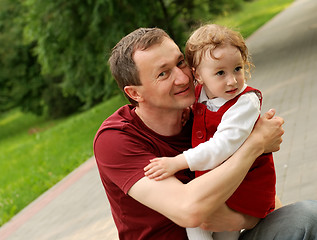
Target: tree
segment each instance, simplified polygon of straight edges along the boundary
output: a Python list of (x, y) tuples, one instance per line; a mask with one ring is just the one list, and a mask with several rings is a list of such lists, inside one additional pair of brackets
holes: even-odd
[[(118, 93), (118, 89), (109, 71), (107, 60), (111, 49), (121, 37), (139, 27), (159, 27), (165, 29), (180, 46), (184, 46), (191, 27), (198, 23), (202, 16), (222, 14), (231, 6), (229, 0), (105, 0), (57, 0), (53, 1), (31, 0), (0, 0), (4, 8), (0, 8), (0, 44), (5, 47), (0, 50), (0, 60), (5, 69), (0, 72), (1, 95), (0, 100), (1, 106), (0, 111), (16, 106), (20, 106), (25, 110), (41, 114), (46, 113), (53, 117), (63, 116), (78, 110), (87, 108)], [(244, 0), (234, 0), (235, 4)]]
[(1, 67), (0, 76), (0, 112), (3, 112), (13, 107), (20, 106), (24, 109), (30, 111), (37, 111), (40, 107), (40, 102), (37, 96), (43, 89), (43, 85), (40, 73), (40, 65), (36, 62), (36, 57), (31, 54), (34, 43), (24, 44), (23, 41), (23, 30), (24, 24), (20, 21), (19, 16), (24, 9), (19, 0), (1, 0), (0, 17), (0, 63)]

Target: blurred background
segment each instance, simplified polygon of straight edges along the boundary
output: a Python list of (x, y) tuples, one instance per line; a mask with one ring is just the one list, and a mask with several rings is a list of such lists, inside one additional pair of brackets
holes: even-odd
[[(127, 102), (120, 92), (109, 71), (107, 60), (112, 47), (125, 35), (139, 27), (160, 27), (167, 31), (180, 47), (184, 47), (190, 32), (199, 25), (208, 22), (213, 22), (226, 25), (239, 31), (247, 38), (276, 15), (292, 4), (293, 0), (133, 0), (71, 0), (67, 1), (13, 0), (0, 0), (0, 188), (0, 226), (4, 224), (31, 202), (83, 163), (93, 155), (92, 146), (93, 138), (102, 121), (119, 107)], [(273, 73), (266, 78), (264, 71), (272, 68), (266, 62), (275, 63), (264, 58), (269, 48), (276, 53), (271, 59), (280, 59), (281, 55), (273, 46), (279, 41), (278, 37), (283, 35), (283, 29), (277, 29), (272, 38), (272, 45), (268, 46), (258, 41), (262, 36), (257, 37), (258, 46), (248, 39), (257, 69), (254, 76), (257, 80), (249, 84), (263, 90), (265, 101), (264, 108), (275, 106), (280, 109), (282, 116), (292, 118), (291, 124), (286, 126), (291, 131), (295, 129), (296, 119), (292, 115), (298, 108), (289, 108), (285, 105), (279, 106), (281, 95), (273, 90), (286, 85), (296, 90), (298, 86), (282, 84), (272, 89), (274, 82)], [(290, 164), (295, 164), (295, 160), (282, 160), (277, 167), (280, 171), (278, 190), (283, 201), (292, 202), (298, 199), (299, 193), (286, 193), (285, 189), (290, 189), (295, 183), (296, 187), (303, 182), (291, 180), (294, 175), (288, 174)], [(302, 155), (302, 150), (291, 158), (289, 152), (281, 152), (278, 159), (295, 159)], [(287, 149), (295, 146), (290, 143), (291, 139), (286, 141)], [(306, 163), (305, 168), (312, 169), (312, 163)], [(288, 26), (291, 20), (287, 19), (284, 24)], [(308, 123), (313, 126), (313, 118)], [(311, 187), (308, 192), (315, 192)], [(268, 84), (267, 78), (273, 81)], [(290, 80), (293, 84), (297, 80)], [(295, 166), (292, 171), (297, 171)]]

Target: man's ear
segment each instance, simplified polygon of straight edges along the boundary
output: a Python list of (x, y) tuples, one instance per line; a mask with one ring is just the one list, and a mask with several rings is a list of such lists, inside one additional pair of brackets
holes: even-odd
[(139, 88), (142, 86), (125, 86), (124, 88), (124, 92), (132, 99), (137, 102), (138, 102), (138, 103), (143, 101), (143, 98), (141, 94), (140, 93)]
[(197, 72), (195, 68), (192, 68), (192, 72), (195, 79), (199, 84), (203, 85), (203, 81), (202, 81), (200, 76)]

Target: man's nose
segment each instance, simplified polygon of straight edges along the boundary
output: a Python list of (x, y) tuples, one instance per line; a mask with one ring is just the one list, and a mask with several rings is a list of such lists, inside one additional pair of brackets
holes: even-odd
[(183, 70), (184, 69), (181, 69), (177, 67), (176, 66), (174, 73), (175, 80), (174, 83), (176, 85), (180, 85), (187, 84), (189, 82), (190, 78)]

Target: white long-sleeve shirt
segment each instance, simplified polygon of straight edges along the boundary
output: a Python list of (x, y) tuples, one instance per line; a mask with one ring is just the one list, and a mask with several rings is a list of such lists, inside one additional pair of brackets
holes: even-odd
[[(259, 98), (255, 92), (249, 92), (240, 96), (240, 97), (235, 104), (226, 111), (223, 116), (221, 122), (218, 126), (217, 130), (212, 138), (205, 142), (200, 144), (194, 148), (188, 150), (184, 152), (185, 157), (190, 169), (193, 171), (199, 170), (200, 171), (213, 169), (218, 166), (227, 159), (240, 147), (250, 134), (260, 113), (260, 102)], [(203, 88), (202, 89), (198, 102), (205, 104), (210, 111), (217, 111), (221, 106), (227, 102), (227, 100), (220, 98), (208, 99), (208, 98)], [(246, 83), (241, 92), (247, 87)]]

